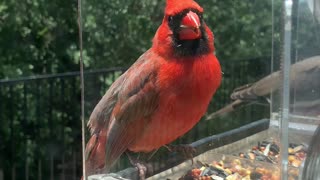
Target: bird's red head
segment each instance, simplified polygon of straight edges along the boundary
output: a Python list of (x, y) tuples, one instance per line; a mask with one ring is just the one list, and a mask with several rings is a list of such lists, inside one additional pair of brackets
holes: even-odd
[(187, 13), (183, 13), (183, 16), (180, 23), (180, 29), (178, 33), (179, 35), (179, 39), (182, 40), (191, 40), (200, 38), (201, 34), (200, 27), (201, 24), (200, 19), (198, 14), (190, 10), (194, 10), (199, 13), (203, 13), (203, 10), (195, 1), (191, 0), (177, 1), (179, 0), (167, 0), (167, 3), (165, 11), (165, 17), (170, 18), (174, 17), (174, 16), (182, 13), (183, 12), (188, 11)]
[(212, 53), (214, 49), (213, 44), (213, 35), (209, 28), (206, 25), (204, 21), (202, 16), (203, 12), (203, 8), (198, 5), (195, 1), (191, 0), (167, 0), (165, 11), (164, 19), (155, 36), (153, 42), (153, 47), (159, 54), (181, 56), (191, 56), (204, 54), (208, 53)]

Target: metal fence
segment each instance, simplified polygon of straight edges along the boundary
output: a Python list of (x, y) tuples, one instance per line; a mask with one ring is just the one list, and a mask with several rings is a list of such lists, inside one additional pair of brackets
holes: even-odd
[[(80, 87), (80, 79), (79, 72), (73, 72), (53, 75), (37, 76), (12, 80), (0, 80), (0, 180), (6, 179), (19, 180), (47, 179), (51, 180), (62, 179), (79, 179), (81, 176), (81, 169), (82, 165), (81, 154)], [(222, 64), (224, 75), (223, 82), (215, 97), (214, 102), (209, 108), (211, 112), (229, 102), (229, 96), (232, 89), (240, 85), (257, 80), (270, 72), (270, 57), (260, 57), (260, 58), (232, 61), (223, 61)], [(85, 72), (85, 114), (88, 116), (98, 101), (111, 84), (125, 69), (123, 68), (112, 68)], [(193, 141), (212, 132), (219, 132), (206, 124), (200, 124), (186, 135), (188, 141)], [(240, 122), (236, 124), (225, 125), (220, 131), (231, 129), (239, 125), (248, 122)], [(253, 111), (248, 115), (254, 118), (252, 115), (257, 112)], [(219, 125), (219, 121), (213, 127), (224, 125)], [(204, 127), (209, 129), (203, 131)]]
[[(73, 72), (54, 75), (37, 76), (12, 80), (0, 80), (0, 87), (0, 179), (24, 179), (28, 180), (37, 179), (48, 179), (52, 180), (61, 179), (79, 179), (81, 172), (81, 148), (80, 95), (80, 86), (79, 72)], [(110, 76), (114, 78), (123, 71), (123, 67), (85, 72), (86, 77), (105, 78)], [(108, 88), (101, 85), (101, 88)]]

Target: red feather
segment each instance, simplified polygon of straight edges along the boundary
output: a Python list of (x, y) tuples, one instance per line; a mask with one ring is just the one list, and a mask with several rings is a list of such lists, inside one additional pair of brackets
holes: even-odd
[(185, 0), (181, 1), (175, 0), (167, 0), (165, 11), (165, 15), (173, 15), (177, 14), (186, 9), (196, 9), (201, 12), (203, 12), (203, 8), (196, 3), (195, 1), (191, 0)]

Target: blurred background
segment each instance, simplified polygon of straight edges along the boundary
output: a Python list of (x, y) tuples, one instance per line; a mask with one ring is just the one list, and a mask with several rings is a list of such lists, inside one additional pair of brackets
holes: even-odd
[[(53, 1), (37, 0), (16, 1), (12, 0), (1, 0), (0, 5), (0, 180), (7, 179), (17, 180), (24, 179), (79, 179), (82, 173), (81, 144), (81, 125), (79, 59), (79, 44), (77, 18), (77, 2), (60, 0)], [(152, 37), (162, 20), (165, 1), (133, 0), (111, 0), (107, 1), (85, 0), (82, 2), (83, 44), (83, 59), (85, 70), (85, 109), (86, 121), (94, 107), (113, 81), (151, 46)], [(230, 95), (235, 87), (254, 82), (269, 74), (275, 66), (270, 59), (280, 56), (281, 1), (236, 0), (212, 1), (198, 0), (205, 11), (204, 17), (207, 24), (212, 30), (215, 36), (216, 54), (222, 66), (223, 73), (223, 82), (208, 109), (209, 114), (231, 102)], [(267, 104), (262, 106), (249, 106), (211, 121), (203, 120), (186, 135), (179, 139), (174, 143), (189, 143), (204, 137), (233, 129), (254, 121), (269, 117), (270, 108)], [(307, 2), (298, 3), (295, 0), (293, 12), (301, 11), (300, 16), (294, 16), (293, 24), (305, 28), (293, 32), (294, 36), (304, 36), (292, 47), (300, 52), (293, 54), (295, 58), (302, 59), (320, 52), (319, 39), (313, 39), (318, 25), (309, 21), (312, 15)], [(122, 170), (125, 166), (120, 164), (117, 168)]]

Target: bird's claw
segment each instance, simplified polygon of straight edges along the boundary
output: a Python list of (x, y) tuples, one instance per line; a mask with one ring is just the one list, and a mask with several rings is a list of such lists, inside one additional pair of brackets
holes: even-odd
[(138, 170), (139, 175), (140, 179), (141, 180), (145, 180), (147, 169), (147, 168), (144, 164), (140, 163), (136, 163), (135, 165)]
[(126, 152), (127, 155), (131, 164), (137, 168), (138, 172), (138, 173), (140, 180), (145, 180), (147, 171), (147, 168), (145, 164), (144, 166), (144, 163), (137, 159), (135, 159), (132, 157), (131, 156), (129, 153), (130, 152)]

